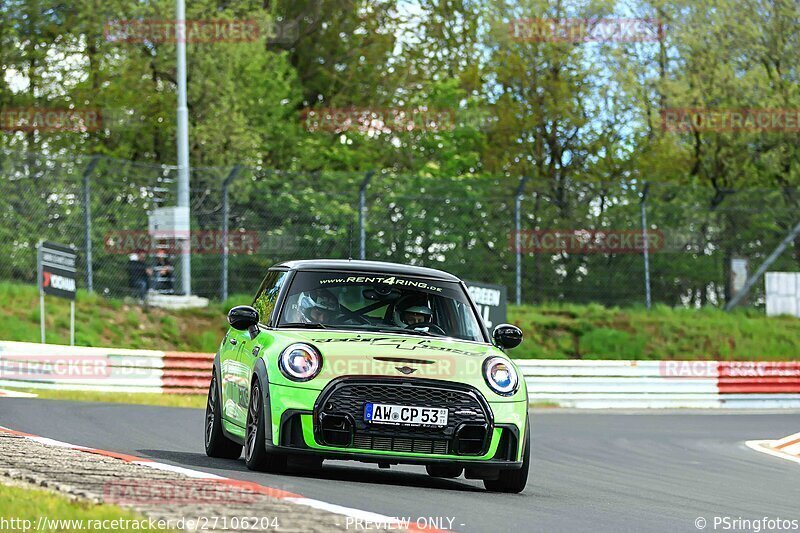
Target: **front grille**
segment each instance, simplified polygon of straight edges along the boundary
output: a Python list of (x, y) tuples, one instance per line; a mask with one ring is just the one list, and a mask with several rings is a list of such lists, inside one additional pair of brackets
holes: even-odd
[(353, 442), (353, 447), (358, 449), (390, 451), (406, 453), (441, 454), (447, 454), (449, 445), (447, 440), (417, 439), (373, 436), (361, 433), (355, 436)]
[[(319, 419), (331, 415), (346, 416), (353, 421), (353, 447), (359, 449), (404, 452), (445, 454), (449, 453), (457, 429), (464, 424), (485, 426), (487, 438), (491, 433), (492, 417), (488, 404), (478, 391), (467, 386), (422, 379), (394, 378), (373, 379), (359, 378), (342, 378), (331, 383), (321, 395), (315, 408), (315, 425), (319, 427)], [(444, 407), (448, 409), (448, 425), (440, 428), (411, 427), (376, 424), (364, 422), (364, 409), (367, 402), (430, 407)]]

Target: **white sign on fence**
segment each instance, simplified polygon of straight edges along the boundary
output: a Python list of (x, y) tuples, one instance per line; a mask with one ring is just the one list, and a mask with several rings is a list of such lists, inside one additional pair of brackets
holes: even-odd
[(766, 272), (765, 277), (766, 307), (766, 316), (789, 315), (800, 317), (800, 273), (782, 272)]

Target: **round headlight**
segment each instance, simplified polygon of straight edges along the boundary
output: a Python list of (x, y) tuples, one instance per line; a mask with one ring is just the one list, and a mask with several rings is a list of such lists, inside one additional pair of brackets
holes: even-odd
[(297, 343), (289, 346), (282, 351), (279, 360), (279, 367), (282, 373), (288, 378), (294, 381), (307, 381), (314, 378), (321, 371), (322, 361), (320, 353), (312, 346), (307, 344)]
[(483, 369), (484, 378), (491, 389), (499, 395), (508, 396), (513, 395), (516, 391), (519, 383), (517, 374), (510, 362), (503, 358), (499, 357), (490, 357), (484, 362)]

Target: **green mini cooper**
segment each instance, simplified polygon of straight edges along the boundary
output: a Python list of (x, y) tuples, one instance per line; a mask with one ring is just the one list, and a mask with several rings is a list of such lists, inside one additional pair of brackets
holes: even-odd
[(371, 261), (311, 260), (287, 262), (271, 267), (259, 288), (252, 305), (235, 307), (227, 314), (230, 326), (215, 358), (206, 411), (205, 450), (212, 457), (238, 458), (244, 446), (247, 468), (265, 471), (282, 471), (290, 462), (318, 468), (324, 459), (345, 459), (376, 463), (385, 469), (394, 464), (423, 464), (432, 477), (482, 479), (487, 490), (520, 493), (527, 483), (530, 448), (526, 385), (520, 373), (504, 351), (520, 344), (523, 332), (508, 323), (495, 327), (490, 338), (464, 284), (458, 278), (438, 270)]

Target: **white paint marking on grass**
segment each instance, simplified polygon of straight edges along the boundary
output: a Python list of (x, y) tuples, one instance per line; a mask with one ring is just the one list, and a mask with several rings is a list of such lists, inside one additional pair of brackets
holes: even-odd
[(744, 442), (746, 446), (756, 451), (777, 457), (800, 464), (800, 456), (793, 455), (776, 450), (773, 447), (777, 441), (769, 440), (751, 440)]
[(24, 398), (33, 398), (37, 397), (37, 394), (30, 393), (19, 391), (0, 389), (0, 397)]

